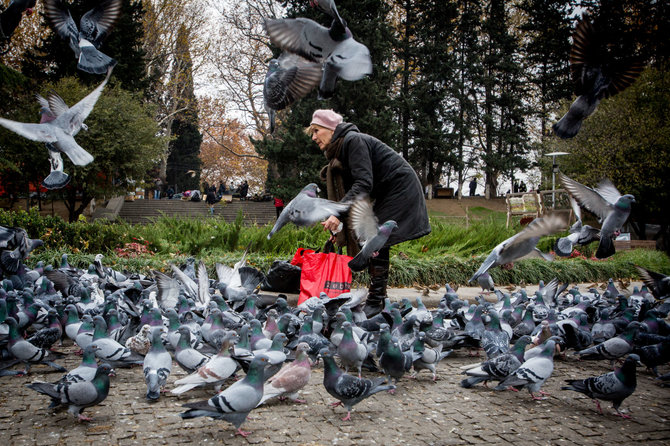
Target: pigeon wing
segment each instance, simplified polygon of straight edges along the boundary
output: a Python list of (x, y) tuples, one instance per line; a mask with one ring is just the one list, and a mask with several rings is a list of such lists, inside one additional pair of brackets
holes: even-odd
[(328, 29), (309, 19), (305, 18), (298, 18), (294, 19), (271, 19), (264, 22), (265, 28), (269, 36), (272, 43), (282, 49), (301, 56), (314, 62), (321, 62), (330, 54), (336, 43), (330, 38)]
[(104, 0), (95, 7), (83, 15), (80, 21), (80, 26), (85, 36), (97, 49), (113, 27), (121, 12), (122, 0)]
[(598, 185), (595, 190), (609, 203), (614, 204), (618, 201), (621, 196), (621, 194), (618, 190), (612, 183), (609, 179), (603, 179)]
[(109, 68), (106, 77), (100, 85), (76, 104), (70, 108), (69, 113), (76, 115), (80, 122), (84, 122), (94, 107), (110, 77), (113, 68)]
[(81, 166), (85, 166), (94, 160), (94, 157), (77, 143), (73, 137), (68, 134), (62, 133), (59, 137), (57, 144), (56, 143), (57, 148), (67, 155), (74, 165)]
[(162, 309), (166, 310), (175, 307), (178, 301), (179, 293), (179, 284), (177, 280), (172, 278), (161, 272), (157, 271), (153, 271), (153, 274), (156, 280), (157, 292), (156, 299)]
[(209, 290), (209, 280), (207, 270), (205, 264), (201, 259), (198, 266), (198, 299), (201, 304), (207, 307), (210, 301), (211, 297)]
[(349, 218), (350, 224), (354, 231), (360, 243), (363, 244), (377, 235), (379, 227), (379, 223), (374, 213), (372, 204), (368, 196), (361, 196), (356, 199), (351, 206), (349, 214)]
[(2, 118), (0, 118), (0, 125), (24, 137), (33, 141), (46, 142), (50, 142), (52, 143), (58, 141), (56, 128), (50, 124), (23, 123)]
[(595, 190), (581, 184), (571, 179), (562, 173), (561, 172), (560, 179), (562, 184), (575, 199), (584, 207), (595, 214), (601, 219), (604, 220), (610, 212), (610, 203)]
[(71, 48), (78, 57), (80, 53), (79, 42), (79, 31), (69, 11), (66, 7), (62, 0), (45, 0), (45, 15), (53, 28), (61, 38), (68, 41)]

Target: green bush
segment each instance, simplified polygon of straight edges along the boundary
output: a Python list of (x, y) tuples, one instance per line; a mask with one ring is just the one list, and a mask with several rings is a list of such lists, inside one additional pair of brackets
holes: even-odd
[[(320, 225), (308, 228), (298, 228), (289, 224), (268, 240), (269, 226), (243, 225), (243, 217), (239, 213), (234, 223), (227, 223), (222, 219), (204, 219), (161, 217), (149, 224), (132, 226), (124, 223), (77, 222), (70, 224), (58, 217), (42, 216), (33, 210), (14, 212), (0, 211), (0, 225), (25, 228), (31, 238), (41, 238), (45, 243), (44, 248), (36, 250), (28, 261), (29, 266), (39, 261), (58, 265), (63, 253), (68, 253), (70, 264), (86, 269), (97, 253), (105, 254), (105, 264), (128, 271), (146, 273), (153, 269), (167, 271), (171, 262), (177, 264), (192, 256), (204, 261), (213, 277), (215, 262), (231, 265), (238, 261), (245, 248), (249, 247), (248, 263), (266, 272), (275, 259), (289, 260), (299, 247), (318, 248), (323, 246), (328, 237)], [(494, 247), (519, 230), (518, 225), (508, 228), (498, 214), (483, 212), (479, 219), (472, 219), (467, 228), (464, 222), (450, 223), (438, 218), (431, 218), (432, 233), (425, 237), (394, 246), (391, 251), (391, 270), (389, 281), (391, 286), (429, 285), (451, 283), (464, 285)], [(665, 253), (651, 250), (622, 251), (607, 260), (591, 260), (597, 242), (583, 250), (584, 257), (565, 259), (559, 258), (552, 262), (534, 259), (517, 262), (512, 269), (494, 268), (490, 273), (497, 284), (537, 283), (541, 279), (547, 281), (555, 277), (565, 283), (600, 281), (610, 278), (637, 278), (636, 264), (666, 274), (670, 274), (670, 260)], [(139, 243), (151, 252), (137, 257), (125, 257), (118, 255), (131, 243)], [(545, 252), (553, 247), (559, 235), (543, 238), (537, 246)], [(354, 282), (367, 283), (367, 272), (354, 274)]]

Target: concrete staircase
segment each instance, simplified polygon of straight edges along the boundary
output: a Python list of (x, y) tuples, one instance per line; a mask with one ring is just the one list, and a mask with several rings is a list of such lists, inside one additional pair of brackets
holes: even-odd
[(273, 203), (269, 201), (260, 202), (246, 201), (234, 201), (230, 203), (219, 202), (215, 204), (214, 216), (209, 213), (209, 207), (204, 201), (198, 202), (165, 199), (157, 200), (147, 200), (142, 199), (133, 201), (125, 201), (117, 216), (130, 224), (143, 224), (162, 216), (189, 218), (222, 218), (227, 222), (234, 222), (239, 211), (242, 211), (245, 224), (255, 224), (262, 225), (276, 221), (276, 213)]

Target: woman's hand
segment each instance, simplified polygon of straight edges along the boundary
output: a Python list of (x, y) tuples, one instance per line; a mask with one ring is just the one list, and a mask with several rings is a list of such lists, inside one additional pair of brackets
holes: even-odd
[(324, 227), (324, 231), (330, 231), (333, 233), (337, 232), (339, 228), (340, 223), (341, 223), (339, 219), (335, 216), (331, 215), (328, 219), (321, 223)]

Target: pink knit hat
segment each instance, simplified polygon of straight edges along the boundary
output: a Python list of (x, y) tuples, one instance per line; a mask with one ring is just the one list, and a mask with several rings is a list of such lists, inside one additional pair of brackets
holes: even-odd
[(317, 110), (313, 113), (311, 124), (309, 125), (318, 125), (325, 128), (333, 130), (343, 121), (343, 117), (337, 113), (332, 110), (321, 109)]

